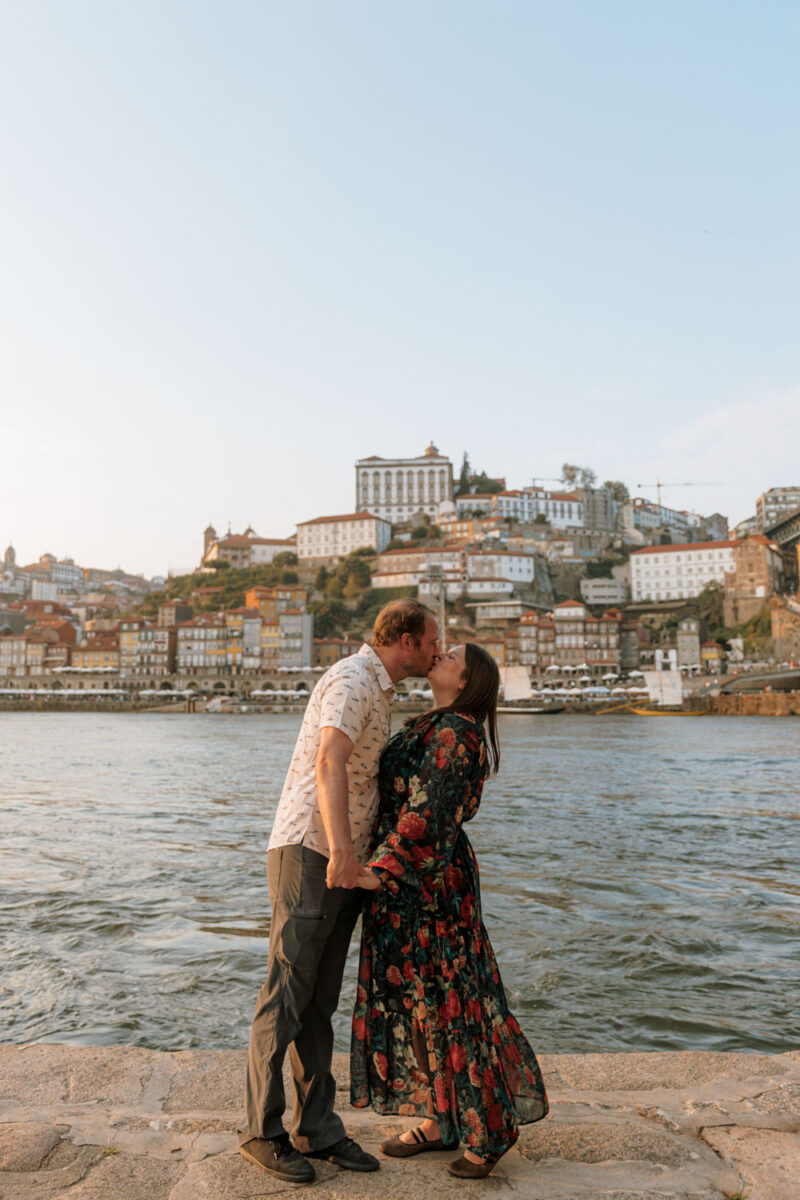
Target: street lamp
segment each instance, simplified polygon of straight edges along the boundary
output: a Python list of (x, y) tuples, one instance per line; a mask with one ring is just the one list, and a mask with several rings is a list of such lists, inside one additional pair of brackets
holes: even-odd
[(434, 584), (438, 593), (439, 611), (439, 637), (442, 654), (447, 650), (447, 638), (445, 620), (445, 595), (446, 585), (442, 564), (428, 564), (427, 569), (427, 577), (433, 592)]

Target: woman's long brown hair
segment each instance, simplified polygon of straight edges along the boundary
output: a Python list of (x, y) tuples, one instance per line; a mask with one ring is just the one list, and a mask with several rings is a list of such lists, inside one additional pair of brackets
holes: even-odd
[(500, 758), (496, 713), (500, 678), (497, 664), (488, 652), (478, 644), (467, 642), (465, 646), (465, 684), (452, 704), (433, 709), (427, 715), (451, 712), (466, 713), (476, 718), (485, 728), (489, 751), (489, 770), (494, 773), (498, 770)]

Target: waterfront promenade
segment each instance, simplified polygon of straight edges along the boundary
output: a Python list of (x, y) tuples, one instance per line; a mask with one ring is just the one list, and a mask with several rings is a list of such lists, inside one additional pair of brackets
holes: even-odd
[[(715, 1200), (746, 1195), (748, 1200), (797, 1200), (800, 1183), (800, 1049), (777, 1055), (700, 1052), (540, 1055), (553, 1109), (545, 1121), (522, 1128), (520, 1140), (487, 1180), (466, 1184), (449, 1177), (443, 1165), (458, 1154), (433, 1154), (413, 1160), (383, 1160), (379, 1173), (358, 1176), (318, 1163), (318, 1181), (307, 1194), (334, 1200), (445, 1200), (468, 1193), (477, 1197), (509, 1195), (540, 1200)], [(130, 1047), (81, 1047), (40, 1044), (0, 1047), (0, 1197), (7, 1200), (250, 1200), (292, 1193), (296, 1189), (257, 1171), (238, 1156), (235, 1128), (239, 1117), (245, 1056), (243, 1051), (160, 1052)], [(375, 1153), (381, 1139), (413, 1122), (350, 1109), (347, 1101), (347, 1056), (335, 1056), (340, 1105), (349, 1132)]]

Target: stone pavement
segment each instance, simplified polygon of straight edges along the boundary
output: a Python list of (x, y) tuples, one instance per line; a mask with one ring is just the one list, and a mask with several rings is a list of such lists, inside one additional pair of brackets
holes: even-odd
[[(378, 1173), (358, 1176), (321, 1163), (312, 1194), (323, 1200), (451, 1200), (467, 1192), (478, 1198), (510, 1195), (540, 1200), (699, 1200), (746, 1195), (748, 1200), (800, 1200), (800, 1050), (781, 1055), (694, 1053), (640, 1053), (539, 1056), (553, 1107), (547, 1120), (522, 1129), (520, 1140), (487, 1181), (458, 1182), (443, 1167), (454, 1154), (432, 1154), (411, 1160), (384, 1160)], [(29, 1046), (0, 1046), (0, 1198), (8, 1200), (254, 1200), (298, 1190), (258, 1171), (239, 1157), (234, 1130), (239, 1117), (245, 1053), (220, 1051), (163, 1053), (133, 1048), (77, 1047), (43, 1043)], [(373, 1152), (382, 1138), (413, 1123), (348, 1108), (347, 1060), (337, 1055), (335, 1067), (340, 1084), (340, 1108), (350, 1133)]]

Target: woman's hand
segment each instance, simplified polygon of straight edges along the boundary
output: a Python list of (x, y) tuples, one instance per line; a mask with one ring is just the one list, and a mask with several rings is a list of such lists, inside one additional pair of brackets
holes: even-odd
[(360, 869), (359, 874), (356, 880), (356, 886), (369, 890), (378, 890), (382, 884), (379, 879), (371, 870), (363, 866)]

